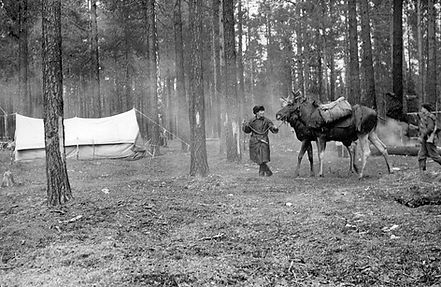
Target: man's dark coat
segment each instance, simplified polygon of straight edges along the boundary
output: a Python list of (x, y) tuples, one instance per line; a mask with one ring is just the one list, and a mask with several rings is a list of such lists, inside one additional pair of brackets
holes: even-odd
[(269, 143), (268, 132), (276, 133), (278, 132), (278, 128), (274, 126), (271, 120), (264, 117), (260, 118), (256, 117), (247, 123), (242, 126), (242, 130), (246, 133), (252, 133), (249, 141), (250, 159), (254, 162), (260, 165), (260, 164), (265, 163), (270, 161), (270, 148)]

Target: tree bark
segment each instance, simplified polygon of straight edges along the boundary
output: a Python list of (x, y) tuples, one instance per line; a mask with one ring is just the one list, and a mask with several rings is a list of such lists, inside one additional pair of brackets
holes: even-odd
[(436, 69), (437, 65), (436, 60), (436, 33), (435, 29), (436, 23), (436, 16), (435, 14), (436, 10), (434, 6), (434, 0), (428, 0), (428, 9), (427, 13), (428, 17), (428, 25), (427, 29), (428, 45), (427, 69), (426, 84), (426, 101), (430, 103), (434, 106), (436, 105), (438, 96), (437, 93), (437, 74)]
[(292, 44), (290, 39), (288, 35), (284, 35), (282, 39), (283, 51), (283, 72), (282, 87), (282, 91), (281, 96), (285, 98), (291, 95), (292, 87), (292, 67), (291, 63), (293, 55), (292, 50)]
[(302, 16), (301, 9), (299, 5), (297, 5), (295, 10), (296, 12), (296, 16), (299, 21), (297, 22), (295, 34), (297, 39), (296, 38), (297, 59), (296, 57), (297, 63), (297, 79), (298, 85), (297, 89), (301, 91), (303, 95), (306, 95), (305, 86), (304, 74), (303, 55), (303, 47), (302, 26)]
[(397, 119), (401, 118), (403, 115), (403, 36), (402, 19), (402, 15), (403, 5), (402, 0), (393, 0), (393, 37), (392, 66), (392, 76), (393, 92), (396, 97), (398, 106), (394, 107), (388, 107), (388, 113), (393, 117)]
[[(328, 41), (329, 49), (329, 55), (328, 60), (330, 72), (329, 77), (330, 84), (329, 85), (329, 100), (334, 101), (336, 98), (335, 94), (336, 90), (335, 84), (336, 80), (335, 69), (335, 40), (336, 36), (335, 29), (335, 25), (334, 25), (330, 27), (330, 41)], [(330, 0), (329, 9), (329, 16), (331, 19), (335, 19), (334, 6), (335, 4), (331, 1)]]
[[(267, 46), (267, 89), (267, 93), (269, 96), (269, 102), (274, 103), (278, 101), (278, 93), (276, 88), (277, 76), (275, 58), (275, 54), (276, 46), (273, 34), (273, 18), (271, 6), (272, 2), (268, 0), (268, 2), (264, 1), (265, 11), (266, 30)], [(225, 0), (223, 1), (229, 1)]]
[(159, 146), (160, 140), (160, 130), (158, 125), (159, 123), (159, 114), (157, 86), (157, 73), (158, 75), (157, 66), (157, 48), (156, 21), (155, 4), (155, 0), (148, 0), (148, 6), (149, 36), (149, 49), (148, 47), (149, 55), (149, 80), (151, 100), (151, 113), (152, 118), (155, 123), (152, 127), (151, 142), (152, 150), (152, 154), (159, 154), (160, 152)]
[(218, 0), (213, 0), (212, 3), (212, 54), (213, 71), (214, 99), (214, 120), (216, 128), (217, 135), (220, 139), (222, 134), (221, 113), (221, 82), (220, 59), (220, 33), (219, 29), (220, 25), (219, 15), (220, 1)]
[[(149, 0), (143, 0), (143, 3), (145, 30), (147, 37), (145, 37), (145, 45), (147, 48), (145, 54), (146, 67), (145, 68), (145, 77), (144, 88), (145, 92), (141, 95), (143, 104), (142, 107), (142, 112), (148, 115), (151, 111), (151, 103), (152, 99), (150, 93), (150, 86), (151, 84), (149, 80), (150, 78), (150, 53), (149, 49), (150, 45), (150, 39), (149, 35), (150, 33), (149, 8)], [(143, 123), (142, 128), (147, 138), (151, 138), (153, 123), (148, 119), (143, 117)]]
[[(244, 13), (242, 7), (242, 0), (238, 0), (238, 46), (237, 59), (238, 81), (239, 86), (238, 89), (239, 115), (238, 119), (245, 119), (245, 112), (244, 107), (246, 100), (245, 95), (244, 70), (243, 55), (242, 57), (243, 51), (243, 47), (242, 43), (243, 39), (243, 15)], [(239, 140), (240, 144), (239, 146), (240, 154), (246, 149), (245, 145), (244, 134), (239, 128)]]
[(102, 117), (102, 101), (100, 89), (100, 64), (99, 59), (98, 36), (97, 13), (97, 0), (90, 0), (90, 7), (91, 29), (91, 44), (90, 48), (91, 58), (91, 69), (92, 95), (94, 104), (93, 108), (94, 110), (94, 114), (98, 117)]
[(321, 40), (322, 35), (320, 35), (320, 33), (319, 29), (316, 30), (317, 46), (316, 52), (317, 62), (317, 75), (316, 73), (317, 81), (317, 88), (319, 100), (324, 103), (327, 100), (324, 98), (323, 91), (323, 68), (324, 56), (323, 49), (324, 51), (324, 46)]
[(349, 79), (350, 79), (348, 100), (353, 104), (360, 103), (360, 94), (361, 90), (360, 85), (359, 59), (358, 54), (358, 48), (357, 25), (356, 0), (348, 0), (348, 14), (349, 36)]
[(190, 0), (189, 4), (190, 12), (190, 35), (191, 39), (190, 48), (190, 60), (191, 66), (189, 76), (190, 87), (189, 106), (190, 138), (191, 144), (190, 148), (191, 152), (190, 161), (190, 176), (200, 176), (204, 177), (208, 175), (209, 169), (207, 159), (205, 128), (205, 110), (204, 93), (202, 67), (202, 29), (203, 25), (202, 20), (202, 0)]
[(422, 10), (421, 12), (422, 5), (421, 0), (417, 0), (417, 33), (418, 65), (418, 79), (419, 85), (418, 89), (419, 93), (419, 103), (421, 104), (425, 99), (424, 75), (424, 68), (423, 47), (423, 40), (422, 15)]
[(24, 115), (28, 116), (32, 116), (32, 103), (30, 95), (29, 82), (29, 65), (28, 38), (28, 0), (18, 0), (19, 9), (18, 13), (19, 21), (19, 35), (18, 33), (19, 48), (19, 95), (21, 102), (21, 111)]
[(245, 95), (244, 74), (243, 53), (243, 47), (242, 43), (243, 37), (243, 19), (242, 0), (238, 0), (238, 44), (237, 59), (238, 81), (239, 85), (238, 92), (239, 90), (238, 96), (240, 111), (240, 118), (244, 117), (245, 113), (244, 111)]
[(176, 101), (174, 100), (173, 93), (173, 78), (170, 71), (168, 69), (167, 72), (165, 87), (167, 103), (166, 107), (167, 111), (166, 115), (164, 116), (164, 120), (166, 120), (168, 130), (172, 133), (166, 133), (167, 138), (173, 139), (172, 138), (173, 134), (177, 133), (176, 132), (175, 127), (175, 119), (174, 115), (176, 115)]
[(61, 41), (61, 0), (42, 0), (42, 52), (43, 86), (44, 116), (45, 143), (46, 159), (47, 189), (47, 203), (51, 206), (55, 206), (63, 204), (72, 198), (71, 188), (69, 183), (66, 165), (66, 159), (64, 143), (64, 126), (63, 121), (64, 119), (63, 112), (62, 59), (61, 54), (62, 48)]
[(178, 134), (182, 141), (181, 144), (181, 150), (187, 153), (188, 149), (189, 136), (188, 110), (188, 103), (187, 99), (185, 82), (184, 63), (184, 50), (183, 46), (182, 25), (182, 21), (181, 0), (176, 0), (174, 8), (174, 26), (175, 48), (175, 63), (176, 85), (176, 89), (178, 101)]
[(366, 90), (361, 99), (361, 103), (365, 105), (374, 109), (378, 108), (377, 107), (376, 102), (376, 96), (374, 71), (372, 53), (371, 35), (370, 26), (370, 21), (368, 0), (363, 0), (360, 2), (361, 18), (361, 33), (363, 52), (363, 59), (362, 64), (365, 74)]
[(224, 75), (225, 83), (225, 88), (226, 106), (230, 108), (225, 111), (226, 133), (227, 160), (233, 162), (238, 161), (241, 159), (239, 138), (240, 126), (238, 119), (237, 81), (235, 39), (234, 20), (234, 0), (223, 0), (223, 15), (225, 55), (225, 71)]
[(224, 29), (223, 4), (224, 0), (219, 0), (218, 3), (219, 4), (218, 11), (219, 39), (218, 37), (219, 43), (219, 79), (218, 84), (220, 104), (220, 117), (221, 127), (219, 151), (220, 155), (224, 153), (226, 148), (226, 135), (227, 121), (225, 117), (226, 115), (226, 104), (225, 77), (225, 56)]

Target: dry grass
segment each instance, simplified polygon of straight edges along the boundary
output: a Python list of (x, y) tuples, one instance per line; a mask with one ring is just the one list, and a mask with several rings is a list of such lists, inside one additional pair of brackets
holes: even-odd
[[(180, 154), (177, 143), (164, 150), (164, 155), (154, 159), (148, 158), (132, 162), (116, 160), (84, 161), (70, 160), (67, 165), (75, 199), (62, 209), (47, 209), (45, 202), (45, 185), (44, 162), (14, 163), (11, 168), (18, 186), (0, 189), (0, 286), (290, 286), (441, 286), (441, 207), (435, 204), (422, 206), (403, 204), (426, 198), (422, 203), (435, 203), (440, 193), (440, 183), (435, 172), (422, 177), (416, 171), (416, 158), (392, 157), (393, 165), (401, 169), (392, 175), (386, 175), (383, 159), (376, 156), (369, 161), (366, 173), (370, 176), (361, 181), (346, 172), (347, 160), (328, 153), (325, 178), (309, 178), (306, 158), (299, 179), (292, 178), (295, 155), (291, 142), (275, 136), (271, 166), (276, 174), (269, 178), (258, 178), (256, 167), (245, 160), (242, 164), (228, 163), (217, 152), (217, 142), (209, 142), (211, 176), (202, 179), (188, 177), (189, 154)], [(435, 171), (440, 168), (431, 163), (429, 169)], [(2, 155), (6, 163), (7, 153)]]

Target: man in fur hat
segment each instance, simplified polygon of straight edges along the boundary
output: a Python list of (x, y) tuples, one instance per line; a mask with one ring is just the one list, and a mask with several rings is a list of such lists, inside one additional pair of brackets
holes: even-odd
[(273, 174), (267, 164), (270, 160), (270, 148), (268, 134), (270, 130), (273, 134), (278, 133), (278, 128), (274, 126), (271, 120), (267, 119), (264, 115), (265, 108), (262, 106), (253, 106), (253, 114), (256, 116), (247, 123), (245, 120), (242, 124), (242, 130), (246, 133), (252, 133), (249, 141), (250, 159), (259, 165), (259, 176), (270, 176)]
[(432, 115), (433, 109), (432, 105), (428, 103), (424, 103), (421, 107), (420, 113), (418, 114), (419, 118), (419, 140), (421, 145), (418, 153), (418, 157), (419, 167), (420, 171), (426, 171), (426, 160), (428, 156), (437, 163), (441, 164), (441, 157), (437, 151), (437, 142), (438, 138), (437, 133), (436, 117), (433, 113)]

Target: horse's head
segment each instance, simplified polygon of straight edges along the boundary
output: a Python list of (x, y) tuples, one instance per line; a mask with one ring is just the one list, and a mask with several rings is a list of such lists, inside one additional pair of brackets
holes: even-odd
[(280, 98), (281, 106), (282, 108), (288, 105), (293, 103), (298, 102), (305, 98), (298, 89), (296, 92), (292, 92), (292, 94), (285, 98)]
[(280, 101), (282, 108), (281, 110), (277, 112), (276, 117), (277, 120), (288, 122), (296, 119), (296, 116), (298, 116), (300, 112), (300, 106), (306, 99), (306, 97), (302, 95), (300, 91), (298, 89), (296, 92), (292, 92), (292, 95), (289, 96), (285, 98), (280, 98)]
[(296, 116), (298, 116), (300, 111), (300, 105), (306, 98), (301, 95), (300, 91), (296, 91), (298, 92), (293, 92), (292, 95), (286, 98), (281, 98), (281, 103), (282, 109), (277, 112), (276, 115), (276, 119), (279, 120), (284, 121), (288, 121), (288, 122), (296, 119)]

